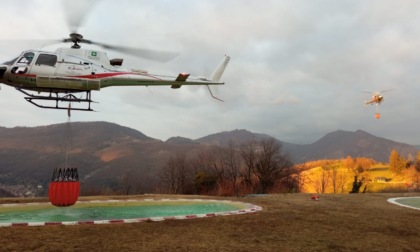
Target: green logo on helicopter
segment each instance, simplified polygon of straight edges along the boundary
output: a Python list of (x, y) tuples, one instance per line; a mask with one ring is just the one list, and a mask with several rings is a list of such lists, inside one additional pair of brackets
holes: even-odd
[(91, 51), (91, 56), (96, 57), (97, 56), (97, 52), (95, 51)]

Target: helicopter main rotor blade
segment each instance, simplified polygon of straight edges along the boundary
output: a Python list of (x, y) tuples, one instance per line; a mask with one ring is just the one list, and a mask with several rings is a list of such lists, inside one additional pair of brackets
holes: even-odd
[(82, 26), (89, 11), (93, 10), (93, 6), (99, 2), (99, 0), (70, 0), (72, 1), (65, 0), (61, 0), (62, 4), (66, 17), (68, 26), (71, 32), (76, 33), (81, 26)]
[(386, 89), (388, 90), (374, 91), (363, 91), (363, 93), (368, 93), (375, 94), (379, 95), (378, 94), (391, 91), (396, 90), (394, 89)]
[(100, 46), (106, 49), (109, 49), (129, 54), (135, 55), (135, 56), (154, 61), (161, 62), (166, 62), (178, 56), (178, 53), (163, 51), (154, 50), (137, 48), (133, 48), (121, 46), (111, 45), (92, 41), (88, 41), (92, 44)]
[(386, 89), (388, 90), (384, 90), (380, 91), (380, 93), (389, 92), (389, 91), (393, 91), (395, 89)]
[(149, 60), (160, 62), (166, 62), (174, 58), (178, 55), (177, 53), (162, 51), (138, 48), (133, 48), (122, 46), (105, 44), (85, 39), (83, 37), (78, 31), (78, 30), (82, 25), (89, 11), (93, 9), (94, 5), (98, 3), (101, 0), (62, 0), (62, 4), (64, 8), (65, 13), (67, 17), (67, 22), (71, 32), (70, 36), (59, 41), (60, 42), (72, 42), (73, 44), (72, 48), (80, 49), (80, 45), (77, 43), (81, 43), (97, 45), (106, 49), (109, 49), (125, 53)]

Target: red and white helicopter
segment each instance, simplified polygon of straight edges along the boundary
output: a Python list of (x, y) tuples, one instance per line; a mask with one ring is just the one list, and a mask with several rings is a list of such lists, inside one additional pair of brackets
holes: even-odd
[(370, 101), (365, 102), (366, 105), (378, 104), (382, 104), (380, 103), (383, 102), (384, 97), (378, 92), (374, 92), (372, 96)]
[[(60, 48), (53, 52), (38, 50), (28, 50), (23, 52), (17, 57), (0, 65), (0, 83), (14, 87), (19, 91), (25, 94), (25, 100), (41, 108), (62, 109), (69, 109), (67, 106), (62, 106), (59, 102), (81, 103), (82, 107), (70, 109), (77, 110), (92, 111), (91, 105), (93, 101), (91, 97), (91, 91), (98, 91), (103, 88), (115, 86), (169, 86), (174, 89), (186, 85), (206, 85), (212, 97), (219, 100), (210, 90), (209, 85), (223, 85), (220, 79), (230, 59), (226, 55), (210, 77), (194, 77), (187, 73), (180, 73), (174, 77), (160, 74), (153, 74), (143, 70), (133, 70), (122, 66), (123, 58), (109, 59), (106, 52), (98, 50), (82, 49), (80, 45), (82, 43), (95, 45), (103, 48), (125, 53), (154, 61), (163, 62), (174, 58), (177, 54), (169, 52), (133, 48), (117, 45), (116, 46), (85, 39), (77, 32), (84, 15), (90, 8), (80, 7), (75, 13), (71, 14), (65, 9), (68, 19), (68, 23), (73, 31), (68, 38), (57, 40), (53, 43), (64, 42), (72, 42), (71, 48)], [(78, 1), (79, 4), (94, 3), (86, 1)], [(74, 5), (75, 1), (62, 1)], [(82, 94), (76, 97), (78, 93)]]
[(377, 119), (381, 119), (380, 118), (379, 106), (384, 100), (383, 94), (382, 96), (381, 93), (388, 92), (388, 91), (392, 91), (392, 89), (388, 89), (390, 90), (377, 91), (373, 92), (364, 92), (367, 93), (372, 93), (372, 96), (370, 100), (369, 101), (365, 101), (365, 105), (371, 105), (375, 104), (376, 106), (376, 111), (375, 116)]
[[(81, 49), (79, 43), (97, 44), (106, 48), (118, 49), (122, 51), (129, 51), (129, 48), (117, 47), (85, 40), (82, 35), (73, 32), (69, 37), (62, 42), (72, 42), (73, 46), (69, 48), (60, 48), (53, 52), (34, 50), (24, 51), (16, 58), (0, 65), (0, 82), (13, 87), (26, 95), (25, 100), (41, 108), (69, 109), (65, 106), (61, 106), (58, 102), (76, 102), (88, 104), (82, 108), (71, 108), (75, 110), (91, 111), (91, 91), (98, 91), (103, 88), (115, 86), (161, 86), (166, 85), (172, 88), (179, 88), (184, 85), (223, 85), (220, 79), (230, 59), (226, 55), (210, 77), (193, 77), (186, 73), (180, 73), (176, 76), (169, 76), (149, 73), (142, 70), (125, 69), (121, 67), (124, 59), (109, 59), (104, 51)], [(175, 56), (175, 54), (165, 52), (154, 52), (149, 50), (135, 49), (142, 51), (146, 58), (152, 58), (163, 61)], [(77, 98), (74, 93), (85, 93), (84, 98)], [(47, 105), (38, 102), (52, 102), (56, 103)], [(210, 94), (217, 99), (212, 93), (209, 87)]]

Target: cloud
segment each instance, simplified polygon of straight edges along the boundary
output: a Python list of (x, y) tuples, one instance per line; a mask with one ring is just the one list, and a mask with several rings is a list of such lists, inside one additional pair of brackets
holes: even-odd
[[(308, 143), (315, 141), (327, 133), (338, 129), (351, 130), (361, 129), (382, 137), (419, 145), (417, 109), (420, 105), (418, 94), (420, 39), (419, 21), (420, 2), (408, 0), (336, 1), (331, 0), (297, 1), (246, 0), (236, 1), (198, 1), (182, 0), (174, 2), (164, 1), (118, 1), (104, 0), (86, 9), (88, 14), (79, 30), (88, 39), (111, 44), (175, 51), (181, 55), (165, 64), (153, 62), (112, 51), (107, 52), (110, 57), (124, 57), (124, 64), (132, 68), (144, 69), (150, 72), (176, 75), (182, 71), (196, 75), (209, 76), (225, 53), (233, 57), (222, 79), (226, 84), (213, 91), (226, 102), (219, 102), (211, 98), (206, 88), (186, 87), (176, 90), (167, 87), (107, 88), (93, 94), (93, 99), (100, 103), (92, 105), (97, 113), (74, 113), (74, 120), (93, 120), (110, 121), (137, 129), (155, 138), (164, 139), (174, 136), (197, 138), (216, 132), (244, 128), (255, 132), (266, 133), (287, 142)], [(10, 24), (1, 30), (6, 39), (59, 39), (67, 36), (70, 31), (60, 1), (24, 1), (3, 3), (0, 21)], [(3, 88), (0, 92), (0, 126), (29, 126), (65, 122), (65, 114), (58, 112), (36, 108), (25, 102), (22, 95), (11, 88)], [(385, 94), (385, 101), (380, 107), (382, 119), (374, 119), (375, 107), (364, 108), (363, 102), (370, 96), (362, 91), (395, 90)], [(21, 50), (33, 48), (53, 49), (59, 45), (48, 46), (7, 42), (0, 49), (1, 58), (16, 56)]]

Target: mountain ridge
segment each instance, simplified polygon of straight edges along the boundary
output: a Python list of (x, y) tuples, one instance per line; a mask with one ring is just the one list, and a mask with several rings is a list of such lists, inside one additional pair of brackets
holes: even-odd
[[(327, 159), (335, 159), (346, 158), (347, 156), (358, 157), (366, 157), (374, 159), (381, 162), (387, 162), (393, 148), (403, 155), (415, 155), (417, 148), (411, 145), (375, 136), (365, 131), (359, 129), (355, 131), (338, 130), (328, 133), (313, 143), (307, 144), (297, 144), (284, 142), (276, 138), (282, 145), (284, 151), (290, 155), (295, 162), (303, 162), (312, 160)], [(245, 137), (242, 142), (253, 140), (262, 140), (270, 137), (269, 135), (251, 132), (246, 130), (236, 130), (230, 131), (226, 131), (210, 135), (196, 140), (202, 143), (222, 145), (226, 145), (229, 140), (236, 139), (238, 135)], [(231, 133), (233, 137), (227, 137)]]
[(345, 158), (346, 156), (359, 157), (368, 157), (383, 162), (387, 162), (390, 154), (393, 149), (397, 150), (401, 154), (406, 156), (410, 155), (415, 155), (416, 149), (414, 146), (375, 136), (365, 131), (361, 130), (351, 131), (338, 130), (326, 134), (326, 135), (313, 143), (304, 145), (297, 153), (302, 161), (309, 160), (320, 156), (318, 155), (323, 155), (326, 159), (337, 158)]
[[(114, 187), (119, 186), (124, 176), (139, 179), (143, 192), (152, 192), (159, 180), (158, 172), (169, 158), (175, 155), (184, 155), (191, 157), (196, 153), (209, 150), (212, 146), (219, 145), (223, 146), (232, 142), (236, 144), (244, 144), (251, 140), (259, 141), (271, 138), (268, 134), (255, 133), (242, 129), (221, 132), (194, 139), (177, 136), (164, 141), (150, 137), (135, 129), (108, 122), (72, 122), (70, 125), (69, 160), (80, 168), (80, 174), (81, 182), (89, 185), (82, 188), (107, 186)], [(16, 127), (12, 128), (0, 127), (0, 184), (30, 184), (46, 186), (49, 182), (52, 170), (57, 167), (63, 167), (67, 144), (67, 123), (33, 127)], [(353, 132), (349, 131), (338, 130), (327, 134), (312, 144), (293, 144), (277, 140), (295, 163), (300, 163), (312, 160), (346, 158), (347, 156), (372, 158), (378, 161), (387, 162), (392, 149), (396, 149), (401, 155), (415, 155), (417, 150), (410, 145), (378, 137), (361, 130)]]

